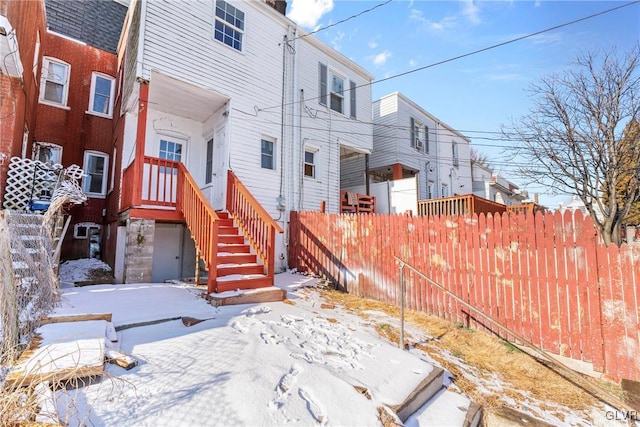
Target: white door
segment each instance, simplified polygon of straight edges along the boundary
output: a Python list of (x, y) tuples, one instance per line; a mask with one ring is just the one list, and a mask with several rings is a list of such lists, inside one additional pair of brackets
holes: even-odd
[(221, 210), (225, 209), (226, 201), (226, 187), (228, 164), (228, 156), (226, 148), (225, 132), (223, 127), (220, 129), (216, 130), (214, 138), (213, 163), (212, 193), (212, 207), (216, 210)]
[(170, 279), (177, 279), (181, 277), (183, 237), (182, 235), (183, 229), (180, 224), (169, 224), (155, 223), (154, 246), (152, 268), (152, 282), (156, 283), (160, 283)]

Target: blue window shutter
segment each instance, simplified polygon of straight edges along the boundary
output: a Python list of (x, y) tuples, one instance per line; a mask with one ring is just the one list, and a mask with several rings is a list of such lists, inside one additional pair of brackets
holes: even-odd
[(325, 64), (319, 63), (319, 104), (327, 106), (327, 67)]
[(424, 127), (425, 137), (425, 152), (428, 153), (429, 153), (429, 127), (425, 125)]
[(410, 120), (410, 135), (411, 147), (415, 147), (415, 121), (413, 117), (411, 117)]

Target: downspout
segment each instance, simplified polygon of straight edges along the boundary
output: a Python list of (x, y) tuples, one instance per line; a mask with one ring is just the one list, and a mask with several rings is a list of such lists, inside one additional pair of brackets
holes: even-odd
[(435, 155), (436, 169), (436, 178), (435, 183), (436, 199), (439, 191), (442, 197), (441, 190), (440, 175), (440, 171), (441, 165), (439, 156), (440, 128), (440, 122), (436, 120), (436, 133), (435, 137), (436, 141), (435, 147), (436, 151)]
[(369, 160), (369, 154), (365, 154), (365, 191), (366, 195), (370, 196), (370, 181)]

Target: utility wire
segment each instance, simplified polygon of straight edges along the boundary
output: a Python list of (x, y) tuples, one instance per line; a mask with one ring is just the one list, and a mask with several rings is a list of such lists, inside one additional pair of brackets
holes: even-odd
[(333, 27), (358, 17), (364, 14), (386, 5), (392, 2), (394, 0), (388, 0), (384, 2), (377, 5), (373, 7), (362, 11), (354, 15), (348, 17), (337, 22), (326, 26), (292, 39), (293, 40), (301, 39), (306, 37), (317, 33)]
[[(594, 18), (624, 8), (640, 3), (640, 0), (636, 0), (631, 2), (564, 23), (518, 37), (480, 49), (463, 54), (443, 60), (421, 67), (367, 83), (347, 89), (342, 92), (348, 92), (355, 89), (370, 86), (431, 68), (440, 65), (458, 60), (523, 40), (551, 31), (555, 30)], [(260, 111), (277, 108), (279, 108), (283, 105), (278, 105), (262, 108)], [(299, 103), (301, 101), (295, 101), (284, 105), (291, 105)], [(321, 98), (319, 97), (306, 99), (307, 101)]]

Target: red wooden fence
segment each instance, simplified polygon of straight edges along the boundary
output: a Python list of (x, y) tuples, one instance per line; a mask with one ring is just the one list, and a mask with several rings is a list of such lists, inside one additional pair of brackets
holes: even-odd
[[(624, 378), (640, 381), (640, 244), (604, 247), (596, 237), (596, 229), (590, 217), (583, 218), (581, 213), (523, 215), (517, 214), (446, 217), (415, 217), (395, 215), (343, 215), (314, 212), (292, 212), (290, 227), (290, 266), (324, 276), (350, 293), (383, 301), (399, 304), (399, 266), (393, 256), (399, 257), (456, 295), (545, 351), (592, 363), (594, 368), (615, 380)], [(408, 307), (453, 321), (489, 329), (496, 329), (474, 317), (463, 306), (416, 275), (406, 271), (406, 299)]]

